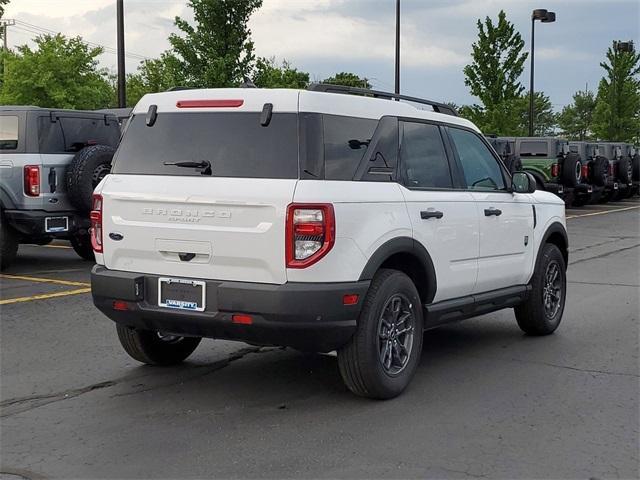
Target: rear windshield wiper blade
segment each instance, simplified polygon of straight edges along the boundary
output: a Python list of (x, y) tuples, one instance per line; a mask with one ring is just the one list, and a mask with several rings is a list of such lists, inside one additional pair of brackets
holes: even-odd
[(164, 162), (163, 164), (166, 166), (173, 166), (189, 168), (204, 169), (210, 168), (211, 166), (210, 162), (206, 161), (197, 162), (191, 161), (181, 161), (179, 162)]

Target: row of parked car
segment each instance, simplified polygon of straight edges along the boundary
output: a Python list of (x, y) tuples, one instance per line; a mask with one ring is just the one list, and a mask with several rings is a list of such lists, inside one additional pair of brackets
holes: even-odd
[(519, 171), (523, 170), (532, 174), (536, 180), (538, 189), (552, 192), (564, 199), (567, 205), (579, 207), (589, 203), (603, 203), (638, 195), (640, 182), (640, 147), (626, 143), (607, 142), (570, 141), (552, 137), (488, 137), (489, 141), (511, 171)]

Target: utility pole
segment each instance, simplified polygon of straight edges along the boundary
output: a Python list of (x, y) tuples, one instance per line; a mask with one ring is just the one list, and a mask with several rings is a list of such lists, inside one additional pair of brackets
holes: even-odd
[(124, 13), (123, 0), (117, 0), (117, 68), (118, 102), (119, 108), (126, 108), (126, 84), (125, 61), (124, 27)]
[(531, 62), (530, 71), (530, 88), (529, 99), (530, 103), (529, 112), (529, 136), (534, 137), (534, 117), (535, 119), (534, 110), (534, 51), (535, 29), (535, 22), (538, 20), (544, 23), (551, 23), (555, 22), (556, 18), (555, 12), (551, 12), (544, 9), (537, 9), (532, 11), (531, 22), (531, 47), (530, 58)]
[(7, 32), (9, 26), (11, 26), (15, 25), (15, 20), (9, 19), (2, 19), (4, 20), (0, 20), (0, 25), (2, 28), (3, 35), (4, 49), (5, 52), (8, 51), (8, 47)]
[(396, 0), (396, 28), (395, 51), (395, 94), (400, 94), (400, 0)]

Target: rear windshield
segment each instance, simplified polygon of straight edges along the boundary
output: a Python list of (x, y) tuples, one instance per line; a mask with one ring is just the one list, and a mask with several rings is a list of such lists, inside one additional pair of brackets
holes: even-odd
[(18, 116), (0, 116), (0, 150), (13, 150), (17, 149), (18, 143)]
[(298, 178), (298, 140), (297, 113), (274, 113), (268, 126), (261, 126), (260, 113), (221, 112), (217, 113), (158, 113), (155, 123), (150, 127), (146, 125), (145, 115), (134, 115), (127, 128), (115, 158), (112, 172), (118, 174), (139, 174), (152, 175), (203, 176), (203, 169), (186, 166), (182, 167), (168, 164), (179, 162), (210, 162), (212, 176), (220, 177), (271, 178)]
[(70, 152), (76, 152), (88, 145), (94, 144), (107, 145), (115, 148), (118, 144), (120, 135), (120, 128), (115, 118), (110, 119), (107, 125), (102, 117), (91, 118), (87, 117), (59, 116), (53, 122), (49, 116), (42, 116), (38, 119), (39, 151), (43, 154), (50, 154)]
[(525, 142), (527, 141), (521, 143), (520, 150), (520, 156), (547, 156), (548, 154), (547, 142)]

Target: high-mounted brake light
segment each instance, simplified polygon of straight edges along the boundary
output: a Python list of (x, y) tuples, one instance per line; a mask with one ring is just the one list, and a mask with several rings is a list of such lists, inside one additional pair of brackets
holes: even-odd
[(329, 204), (294, 204), (289, 205), (287, 210), (285, 248), (286, 264), (287, 268), (305, 268), (317, 262), (329, 252), (335, 243), (335, 217), (333, 205)]
[(33, 165), (28, 165), (24, 167), (24, 191), (25, 195), (32, 197), (37, 197), (41, 194), (40, 181), (40, 167)]
[(177, 102), (176, 105), (177, 108), (230, 108), (239, 107), (244, 104), (244, 100), (240, 99), (229, 99), (225, 100), (182, 100)]
[(556, 177), (559, 176), (559, 164), (556, 163), (551, 166), (551, 175), (552, 177)]
[(97, 253), (103, 253), (103, 232), (102, 221), (103, 197), (98, 194), (94, 194), (92, 198), (92, 209), (90, 213), (90, 221), (91, 225), (90, 229), (92, 249)]

